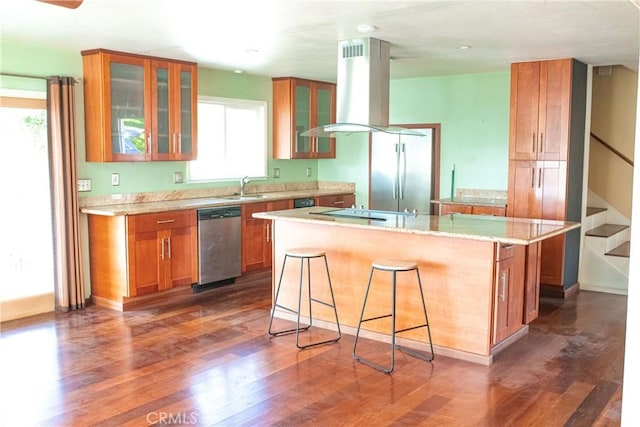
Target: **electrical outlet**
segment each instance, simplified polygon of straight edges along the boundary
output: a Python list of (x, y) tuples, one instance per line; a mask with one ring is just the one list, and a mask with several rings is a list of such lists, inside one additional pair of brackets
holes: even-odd
[(173, 175), (173, 180), (175, 184), (185, 183), (184, 182), (184, 177), (183, 172), (174, 172)]
[(273, 178), (280, 178), (280, 169), (278, 168), (274, 168), (273, 171)]
[(111, 178), (111, 185), (114, 186), (119, 186), (120, 184), (120, 182), (119, 173), (112, 173)]
[(312, 169), (311, 167), (307, 167), (306, 170), (306, 175), (307, 177), (311, 177), (312, 175)]
[(78, 179), (77, 184), (77, 188), (78, 192), (84, 192), (91, 191), (91, 179)]

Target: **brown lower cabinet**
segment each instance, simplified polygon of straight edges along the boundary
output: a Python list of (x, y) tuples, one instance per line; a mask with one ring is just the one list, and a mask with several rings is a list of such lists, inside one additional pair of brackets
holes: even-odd
[(181, 210), (158, 213), (122, 216), (88, 215), (91, 273), (91, 294), (95, 303), (122, 310), (126, 299), (182, 286), (189, 286), (197, 281), (197, 219), (195, 210)]
[(526, 249), (525, 281), (524, 310), (524, 316), (523, 320), (525, 324), (529, 324), (538, 317), (539, 309), (540, 281), (542, 250), (543, 242), (537, 242), (528, 245)]
[(497, 249), (494, 288), (494, 312), (492, 340), (493, 345), (497, 344), (517, 331), (523, 326), (525, 267), (525, 256), (526, 246), (518, 245), (496, 244)]
[(293, 209), (293, 200), (277, 200), (279, 201), (251, 203), (242, 205), (241, 211), (242, 225), (242, 273), (266, 269), (271, 267), (272, 261), (272, 221), (254, 218), (253, 219), (252, 214), (258, 212)]

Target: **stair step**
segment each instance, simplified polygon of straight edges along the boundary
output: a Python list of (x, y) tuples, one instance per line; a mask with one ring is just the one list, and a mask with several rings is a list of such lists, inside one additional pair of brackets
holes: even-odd
[(602, 225), (590, 230), (585, 233), (586, 236), (603, 237), (609, 237), (619, 232), (628, 228), (628, 225), (610, 224), (604, 224)]
[(607, 210), (606, 208), (596, 207), (587, 207), (586, 215), (589, 216), (594, 215), (598, 213), (603, 212)]
[(606, 255), (622, 257), (624, 257), (628, 258), (630, 253), (630, 242), (628, 241), (613, 249), (605, 254)]

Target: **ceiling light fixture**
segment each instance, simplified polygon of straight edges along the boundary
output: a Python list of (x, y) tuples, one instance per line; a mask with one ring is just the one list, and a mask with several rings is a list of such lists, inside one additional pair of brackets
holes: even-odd
[(362, 24), (357, 26), (357, 31), (361, 33), (372, 33), (376, 31), (377, 29), (377, 27), (373, 25), (367, 24)]
[(233, 71), (235, 74), (242, 74), (243, 72), (243, 70), (237, 69)]
[(466, 50), (471, 48), (471, 46), (469, 45), (463, 45), (458, 48), (461, 50)]

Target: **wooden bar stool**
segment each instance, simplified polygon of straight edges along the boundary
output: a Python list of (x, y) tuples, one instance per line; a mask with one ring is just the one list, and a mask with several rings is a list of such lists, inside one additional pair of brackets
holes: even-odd
[[(434, 355), (426, 307), (418, 267), (416, 262), (396, 259), (378, 259), (373, 262), (357, 329), (353, 350), (353, 356), (355, 360), (361, 362), (386, 373), (391, 373), (394, 369), (394, 353), (396, 348), (419, 359), (431, 362), (434, 358)], [(419, 290), (425, 319), (425, 323), (407, 328), (396, 330), (396, 277), (398, 272), (406, 272), (415, 270), (417, 277)], [(388, 369), (378, 364), (357, 355), (356, 352), (360, 330), (362, 323), (385, 318), (391, 317), (391, 363)], [(373, 276), (375, 270), (387, 271), (392, 273), (391, 310), (390, 314), (376, 316), (363, 319)], [(430, 354), (426, 354), (401, 346), (395, 344), (396, 334), (407, 331), (416, 329), (426, 327), (427, 333), (429, 340)]]
[[(286, 250), (279, 281), (274, 302), (274, 307), (272, 311), (269, 326), (268, 333), (273, 336), (277, 336), (296, 332), (296, 346), (301, 349), (319, 345), (337, 342), (341, 337), (341, 333), (335, 301), (329, 271), (326, 255), (324, 250), (316, 248), (294, 248)], [(303, 345), (299, 344), (299, 332), (308, 330), (312, 325), (312, 302), (318, 303), (333, 308), (338, 334), (337, 338)], [(298, 306), (296, 310), (284, 306), (278, 303), (283, 277), (288, 258), (296, 258), (300, 259), (300, 274), (298, 294)], [(312, 297), (311, 288), (311, 275), (310, 260), (313, 258), (323, 258), (325, 266), (331, 298), (331, 303), (325, 302)], [(296, 328), (278, 331), (272, 331), (272, 324), (276, 308), (280, 308), (297, 315), (297, 319)], [(305, 259), (307, 262), (307, 279), (308, 293), (309, 315), (309, 324), (302, 327), (300, 325), (303, 279), (304, 263)]]

